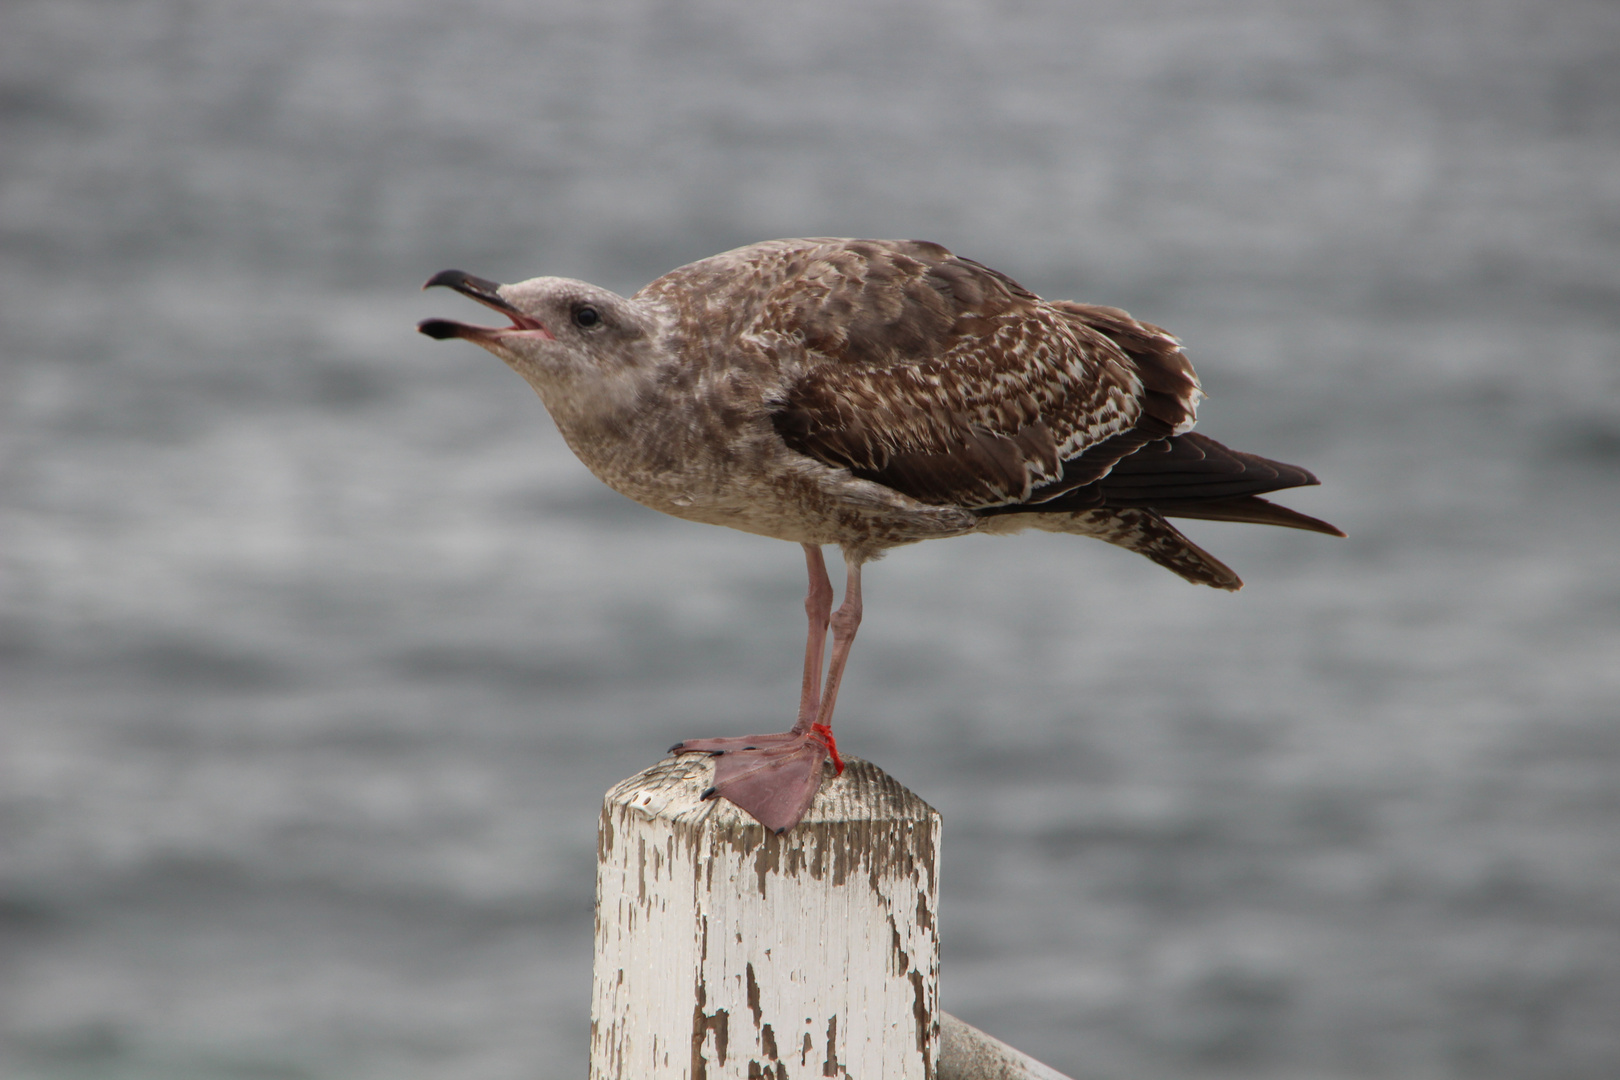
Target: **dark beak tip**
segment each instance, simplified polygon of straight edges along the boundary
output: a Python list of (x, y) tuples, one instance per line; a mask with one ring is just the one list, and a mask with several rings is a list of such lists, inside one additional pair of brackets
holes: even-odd
[[(436, 273), (426, 281), (422, 289), (443, 286), (513, 318), (514, 325), (539, 326), (538, 322), (525, 316), (499, 295), (502, 284), (471, 275), (459, 270), (449, 269)], [(427, 319), (418, 323), (418, 332), (441, 341), (480, 333), (482, 329), (445, 319)]]
[(427, 319), (418, 323), (418, 332), (436, 340), (447, 340), (460, 337), (460, 329), (458, 324), (445, 319)]
[(449, 269), (438, 272), (428, 279), (422, 287), (424, 291), (433, 287), (445, 287), (454, 288), (466, 282), (471, 276), (460, 270)]

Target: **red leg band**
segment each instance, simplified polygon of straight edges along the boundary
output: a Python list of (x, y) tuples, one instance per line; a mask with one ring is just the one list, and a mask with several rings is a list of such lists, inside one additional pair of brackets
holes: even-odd
[(834, 736), (829, 725), (815, 723), (811, 725), (812, 735), (819, 738), (828, 751), (835, 766), (836, 774), (841, 776), (845, 766), (839, 754)]

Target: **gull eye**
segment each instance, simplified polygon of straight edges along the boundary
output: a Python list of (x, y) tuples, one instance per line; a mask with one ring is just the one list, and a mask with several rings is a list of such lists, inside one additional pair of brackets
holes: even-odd
[(573, 321), (582, 328), (588, 328), (596, 326), (601, 322), (601, 318), (596, 308), (585, 306), (575, 310), (573, 314)]

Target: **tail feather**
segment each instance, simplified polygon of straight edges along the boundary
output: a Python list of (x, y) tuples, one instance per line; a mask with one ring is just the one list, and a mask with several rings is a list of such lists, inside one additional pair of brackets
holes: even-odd
[(1230, 591), (1241, 589), (1243, 583), (1234, 571), (1194, 543), (1156, 512), (1138, 508), (1101, 509), (1064, 513), (1030, 515), (1031, 523), (1043, 530), (1091, 536), (1141, 554), (1190, 582)]

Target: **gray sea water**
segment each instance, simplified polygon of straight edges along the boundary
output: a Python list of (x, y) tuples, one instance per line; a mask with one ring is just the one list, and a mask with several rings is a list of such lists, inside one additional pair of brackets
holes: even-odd
[(796, 4), (396, 0), (9, 0), (0, 10), (0, 654), (0, 1075), (17, 1080), (539, 1078), (581, 1075), (587, 1049), (595, 824), (601, 793), (680, 737), (768, 730), (791, 716), (802, 640), (802, 559), (794, 546), (661, 518), (605, 490), (571, 458), (522, 382), (483, 352), (416, 336), (417, 318), (470, 314), (456, 298), (416, 287), (445, 266), (501, 280), (562, 273), (628, 292), (675, 265), (759, 238), (827, 234), (932, 238), (1049, 294), (1123, 306), (1182, 335), (1210, 393), (1200, 429), (1235, 446), (1313, 467), (1325, 483), (1285, 501), (1346, 527), (1351, 539), (1195, 522), (1188, 529), (1250, 581), (1236, 596), (1195, 588), (1130, 554), (1065, 536), (955, 540), (897, 552), (867, 572), (867, 611), (838, 716), (843, 747), (878, 762), (944, 813), (943, 1005), (1076, 1078), (1608, 1080), (1620, 1075), (1620, 6), (1606, 0), (1142, 0)]

